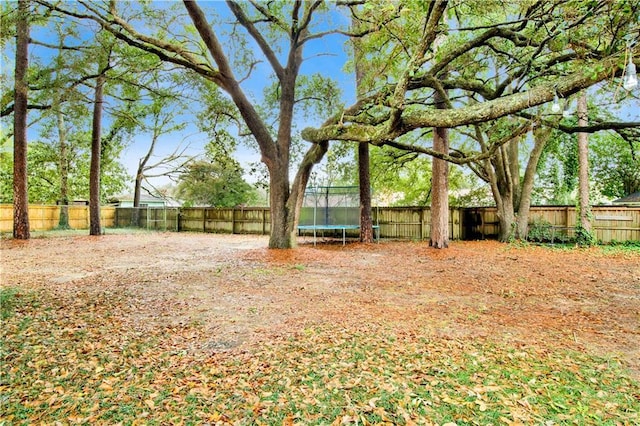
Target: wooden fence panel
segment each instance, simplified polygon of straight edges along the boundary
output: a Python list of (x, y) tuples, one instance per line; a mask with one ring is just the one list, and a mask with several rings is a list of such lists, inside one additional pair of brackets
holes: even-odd
[(206, 231), (205, 224), (205, 210), (201, 208), (182, 208), (180, 211), (180, 223), (179, 230), (183, 231), (204, 232)]
[[(39, 205), (33, 204), (29, 206), (29, 214), (30, 230), (35, 231), (47, 231), (57, 228), (59, 224), (61, 206), (57, 205)], [(71, 229), (89, 229), (89, 210), (88, 206), (82, 205), (68, 205), (69, 223)], [(0, 207), (0, 232), (12, 232), (13, 228), (13, 205), (9, 204), (2, 204)], [(104, 227), (111, 227), (115, 225), (115, 208), (110, 206), (103, 206), (101, 209), (101, 225)]]
[(603, 207), (593, 210), (593, 227), (597, 239), (604, 242), (640, 241), (640, 209), (618, 208)]
[(234, 233), (234, 217), (235, 219), (234, 209), (230, 208), (204, 208), (204, 228), (205, 232), (222, 233)]
[(0, 206), (0, 232), (6, 233), (7, 232), (12, 232), (13, 228), (13, 206), (11, 205), (4, 204)]
[[(424, 219), (421, 208), (403, 207), (381, 207), (375, 209), (377, 216), (374, 220), (380, 226), (380, 238), (386, 238), (413, 239), (421, 239), (425, 238)], [(428, 226), (426, 230), (428, 233)]]
[(462, 227), (463, 223), (462, 222), (463, 214), (461, 209), (455, 208), (450, 210), (450, 219), (449, 217), (450, 225), (450, 239), (455, 240), (462, 239)]
[(234, 218), (233, 223), (233, 233), (242, 234), (266, 234), (270, 232), (270, 216), (268, 215), (269, 209), (261, 208), (238, 208), (233, 211)]
[[(636, 207), (600, 206), (592, 206), (592, 229), (598, 241), (605, 243), (628, 241), (640, 241), (640, 208)], [(547, 223), (556, 228), (569, 228), (568, 234), (573, 235), (573, 229), (579, 221), (577, 209), (572, 206), (536, 206), (531, 208), (530, 217), (530, 223), (537, 222)]]
[[(90, 222), (89, 213), (89, 209), (85, 206), (68, 206), (69, 226), (74, 229), (88, 229)], [(58, 216), (59, 218), (60, 209), (58, 209)], [(106, 226), (101, 221), (101, 226)], [(102, 214), (102, 208), (101, 211)]]
[(59, 216), (59, 207), (54, 205), (29, 205), (29, 226), (32, 231), (43, 231), (52, 229), (58, 226)]
[[(429, 207), (375, 207), (373, 211), (374, 213), (374, 222), (380, 226), (380, 238), (412, 239), (413, 240), (425, 240), (430, 238), (431, 226), (431, 213)], [(450, 209), (449, 222), (449, 233), (450, 239), (459, 239), (462, 237), (463, 217), (461, 210), (456, 208)]]

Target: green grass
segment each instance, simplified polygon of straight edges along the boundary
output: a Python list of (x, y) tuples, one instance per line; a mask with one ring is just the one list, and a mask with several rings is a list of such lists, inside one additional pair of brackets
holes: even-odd
[(349, 330), (334, 326), (310, 328), (287, 340), (274, 340), (258, 349), (232, 354), (194, 354), (174, 342), (177, 334), (197, 335), (203, 344), (212, 337), (197, 324), (139, 332), (127, 324), (121, 324), (118, 304), (108, 304), (110, 310), (102, 311), (101, 299), (77, 297), (71, 304), (44, 292), (25, 297), (8, 290), (2, 293), (12, 311), (3, 321), (0, 392), (3, 415), (0, 425), (41, 423), (124, 424), (172, 424), (280, 424), (284, 423), (317, 424), (345, 423), (430, 424), (535, 424), (628, 425), (640, 423), (640, 387), (616, 360), (561, 349), (509, 346), (485, 340), (455, 340), (416, 335), (397, 335), (384, 329), (363, 326), (362, 330)]
[[(526, 248), (530, 246), (541, 246), (551, 250), (562, 251), (568, 251), (585, 249), (582, 247), (578, 247), (575, 242), (556, 242), (552, 244), (547, 242), (543, 242), (513, 241), (508, 244), (508, 248)], [(640, 241), (632, 241), (618, 242), (614, 241), (608, 244), (600, 244), (596, 245), (603, 253), (620, 254), (640, 254)]]
[(619, 242), (613, 241), (611, 244), (602, 246), (603, 251), (608, 252), (619, 253), (640, 254), (640, 241), (633, 241)]
[(8, 287), (0, 288), (0, 319), (5, 320), (13, 316), (15, 307), (19, 300), (17, 300), (20, 296), (18, 288)]

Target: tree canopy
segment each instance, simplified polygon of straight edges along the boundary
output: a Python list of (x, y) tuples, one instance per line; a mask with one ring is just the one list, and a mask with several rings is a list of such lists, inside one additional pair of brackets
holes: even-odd
[(257, 200), (257, 190), (244, 180), (243, 171), (237, 161), (229, 157), (216, 157), (205, 160), (194, 160), (185, 165), (185, 171), (179, 175), (177, 189), (175, 195), (187, 206), (235, 207), (242, 205), (250, 205)]
[[(420, 143), (423, 129), (435, 127), (451, 128), (488, 122), (505, 116), (515, 116), (560, 97), (566, 98), (582, 90), (622, 74), (632, 45), (636, 62), (640, 52), (639, 46), (629, 41), (639, 39), (640, 29), (638, 22), (640, 6), (632, 1), (558, 1), (549, 2), (529, 1), (426, 2), (408, 1), (395, 4), (397, 19), (381, 28), (369, 42), (385, 46), (376, 50), (376, 61), (385, 60), (393, 65), (383, 77), (372, 81), (370, 94), (328, 120), (320, 128), (306, 128), (302, 134), (306, 140), (316, 143), (328, 140), (366, 141), (378, 145), (390, 145), (401, 149), (434, 155), (456, 163), (468, 162), (482, 154), (472, 151), (456, 156), (438, 153)], [(449, 109), (442, 111), (435, 108), (434, 93), (445, 93)], [(491, 141), (487, 156), (508, 140), (498, 133)], [(548, 112), (543, 110), (528, 116), (523, 126), (529, 126)]]

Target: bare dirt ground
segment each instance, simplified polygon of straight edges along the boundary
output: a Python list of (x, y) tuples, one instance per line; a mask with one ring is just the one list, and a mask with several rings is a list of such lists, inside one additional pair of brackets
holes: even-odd
[(203, 333), (181, 337), (173, 343), (186, 350), (209, 351), (235, 351), (267, 340), (285, 337), (309, 327), (329, 323), (357, 329), (362, 324), (378, 326), (402, 333), (418, 333), (467, 339), (479, 338), (516, 345), (535, 345), (542, 348), (564, 347), (623, 359), (640, 378), (640, 255), (629, 253), (606, 253), (599, 249), (562, 250), (531, 246), (513, 246), (490, 241), (452, 243), (448, 250), (433, 250), (424, 242), (382, 242), (378, 244), (321, 244), (314, 248), (307, 239), (296, 250), (268, 250), (266, 237), (204, 234), (146, 233), (137, 234), (34, 239), (28, 242), (1, 240), (2, 286), (44, 290), (70, 304), (88, 295), (117, 310), (122, 326), (143, 332), (160, 327), (170, 331), (186, 324), (198, 324)]

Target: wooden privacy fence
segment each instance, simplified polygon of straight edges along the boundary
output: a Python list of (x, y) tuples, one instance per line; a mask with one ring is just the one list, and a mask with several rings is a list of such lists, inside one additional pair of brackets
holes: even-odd
[[(268, 208), (172, 208), (166, 215), (167, 219), (164, 224), (161, 219), (149, 224), (145, 221), (147, 217), (155, 218), (164, 209), (148, 209), (156, 212), (150, 213), (143, 207), (139, 214), (140, 220), (137, 226), (152, 229), (160, 229), (201, 232), (248, 234), (268, 234), (270, 230), (270, 213)], [(423, 240), (430, 238), (431, 216), (429, 207), (373, 207), (373, 222), (379, 226), (380, 238)], [(592, 210), (593, 214), (593, 228), (597, 239), (605, 244), (614, 241), (640, 241), (640, 207), (594, 206)], [(471, 240), (476, 239), (496, 238), (499, 230), (496, 207), (483, 207), (481, 208), (450, 208), (449, 229), (451, 239)], [(531, 226), (545, 229), (550, 239), (570, 238), (576, 223), (576, 207), (559, 206), (531, 207)], [(117, 208), (114, 225), (119, 227), (134, 226), (131, 220), (134, 208)], [(358, 230), (347, 230), (347, 236), (355, 238), (358, 234)], [(305, 230), (306, 235), (313, 231)]]
[[(378, 224), (380, 228), (380, 238), (386, 238), (421, 240), (430, 239), (431, 219), (430, 207), (373, 207), (373, 220), (374, 224)], [(461, 210), (456, 208), (449, 209), (449, 234), (451, 239), (462, 239), (462, 233)]]
[[(29, 215), (30, 229), (34, 231), (43, 231), (55, 229), (59, 224), (60, 213), (62, 206), (56, 205), (35, 205), (29, 205)], [(85, 205), (68, 205), (69, 226), (74, 229), (89, 229), (89, 208)], [(13, 228), (13, 206), (10, 204), (0, 204), (0, 232), (12, 232)], [(105, 206), (101, 208), (101, 225), (104, 227), (114, 227), (115, 207), (109, 206)]]
[[(640, 207), (612, 206), (592, 206), (592, 229), (597, 240), (604, 243), (631, 241), (640, 241)], [(574, 230), (579, 219), (577, 209), (573, 206), (533, 206), (530, 211), (529, 224), (530, 237), (536, 231), (537, 236), (544, 240), (563, 239), (571, 239), (574, 235)], [(474, 239), (497, 238), (499, 228), (496, 207), (484, 207), (482, 208), (468, 208), (462, 209), (463, 239)]]
[[(152, 229), (160, 229), (201, 232), (245, 234), (270, 234), (270, 212), (268, 208), (190, 208), (170, 209), (171, 213), (167, 214), (167, 222), (157, 221), (152, 224), (147, 221), (146, 217), (155, 217), (164, 209), (150, 208), (117, 208), (115, 216), (115, 227), (127, 227), (131, 226)], [(430, 209), (423, 207), (375, 207), (373, 211), (373, 222), (379, 226), (381, 238), (412, 239), (418, 240), (430, 238)], [(459, 209), (450, 209), (450, 234), (453, 239), (461, 239), (461, 213)], [(347, 236), (354, 237), (358, 235), (358, 230), (347, 230)], [(311, 230), (306, 230), (303, 234), (312, 234)], [(138, 219), (137, 226), (134, 218), (137, 214)], [(331, 230), (324, 233), (329, 234)]]
[[(132, 227), (161, 230), (245, 234), (270, 234), (270, 212), (268, 208), (259, 207), (239, 208), (143, 208), (101, 207), (102, 225), (106, 227)], [(429, 207), (373, 207), (373, 220), (379, 227), (381, 238), (422, 240), (430, 238), (431, 216)], [(594, 206), (592, 210), (594, 232), (598, 240), (604, 243), (630, 241), (640, 241), (640, 207)], [(450, 208), (450, 238), (463, 240), (496, 238), (499, 230), (496, 207), (476, 208)], [(530, 230), (543, 230), (548, 239), (571, 238), (577, 217), (576, 207), (570, 206), (531, 207)], [(31, 230), (49, 230), (58, 227), (60, 206), (44, 205), (31, 205), (29, 209)], [(78, 229), (87, 229), (89, 222), (88, 206), (69, 206), (69, 226)], [(0, 232), (11, 232), (13, 216), (11, 205), (0, 205)], [(351, 237), (357, 237), (358, 230), (347, 233)]]

